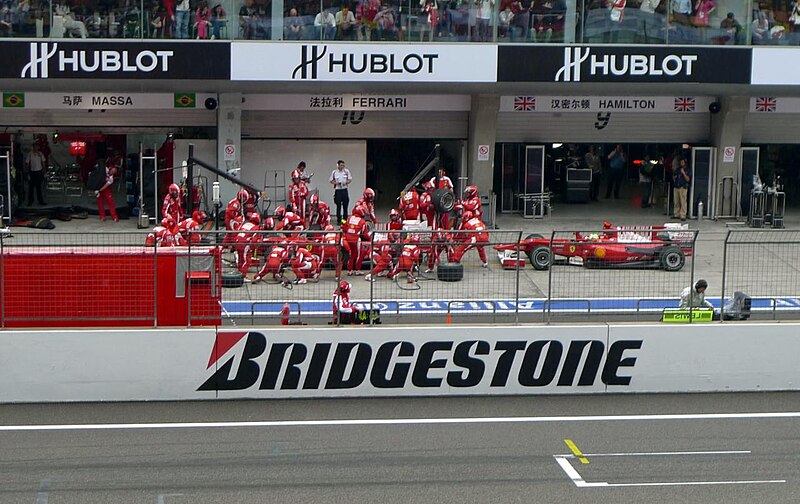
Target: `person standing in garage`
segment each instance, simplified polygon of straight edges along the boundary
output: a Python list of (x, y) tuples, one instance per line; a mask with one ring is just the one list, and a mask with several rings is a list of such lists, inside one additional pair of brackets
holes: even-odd
[(674, 216), (684, 222), (687, 216), (687, 204), (688, 188), (691, 182), (691, 169), (687, 166), (686, 157), (681, 157), (677, 171), (673, 172), (674, 202)]
[(616, 148), (608, 155), (609, 164), (608, 177), (608, 183), (605, 198), (610, 199), (612, 192), (612, 187), (615, 200), (620, 198), (620, 190), (626, 175), (626, 158), (622, 144), (617, 144)]
[(117, 169), (114, 165), (106, 167), (106, 179), (104, 184), (100, 189), (95, 191), (95, 195), (97, 200), (99, 215), (101, 221), (105, 221), (106, 217), (105, 210), (105, 206), (107, 205), (112, 218), (115, 223), (119, 221), (116, 211), (112, 188), (117, 173)]
[(338, 160), (336, 169), (332, 172), (329, 180), (334, 188), (334, 202), (336, 205), (337, 223), (342, 223), (347, 218), (348, 212), (349, 199), (348, 186), (352, 181), (352, 177), (343, 160)]

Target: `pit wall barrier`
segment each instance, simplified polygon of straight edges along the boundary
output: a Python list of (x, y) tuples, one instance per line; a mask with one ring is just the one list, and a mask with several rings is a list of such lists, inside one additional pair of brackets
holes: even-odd
[(21, 402), (192, 400), (243, 398), (382, 397), (403, 396), (512, 395), (599, 393), (750, 391), (800, 390), (800, 368), (795, 361), (800, 349), (800, 323), (745, 323), (672, 327), (657, 325), (620, 325), (421, 327), (255, 329), (246, 331), (201, 329), (10, 331), (0, 333), (0, 384), (0, 403)]

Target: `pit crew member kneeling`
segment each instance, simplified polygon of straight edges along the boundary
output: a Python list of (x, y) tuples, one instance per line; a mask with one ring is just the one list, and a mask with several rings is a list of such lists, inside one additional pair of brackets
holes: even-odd
[(489, 238), (485, 225), (480, 218), (476, 217), (469, 211), (465, 211), (462, 215), (462, 219), (461, 232), (456, 232), (454, 236), (454, 241), (461, 244), (454, 247), (450, 258), (450, 262), (460, 262), (466, 252), (472, 248), (476, 248), (484, 268), (488, 267), (487, 258), (483, 244), (488, 244)]
[(359, 309), (350, 302), (349, 294), (351, 289), (350, 283), (346, 281), (341, 281), (334, 292), (333, 299), (333, 309), (334, 323), (352, 324), (357, 322)]

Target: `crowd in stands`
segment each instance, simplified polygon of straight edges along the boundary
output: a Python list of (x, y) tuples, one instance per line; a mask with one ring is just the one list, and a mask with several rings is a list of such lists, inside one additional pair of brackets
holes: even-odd
[(746, 4), (735, 4), (716, 0), (587, 0), (577, 10), (570, 8), (565, 0), (322, 0), (288, 0), (280, 20), (274, 20), (272, 3), (265, 0), (72, 0), (0, 0), (0, 37), (150, 38), (286, 40), (401, 41), (492, 41), (644, 43), (679, 43), (732, 45), (793, 44), (800, 43), (800, 9), (795, 3), (770, 5), (753, 3), (751, 12), (746, 12)]

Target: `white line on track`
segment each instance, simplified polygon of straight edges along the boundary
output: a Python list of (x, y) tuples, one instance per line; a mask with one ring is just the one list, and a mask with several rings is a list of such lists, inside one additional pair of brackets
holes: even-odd
[(39, 431), (93, 430), (175, 429), (198, 428), (243, 428), (266, 427), (313, 427), (336, 426), (382, 426), (472, 424), (591, 422), (659, 421), (688, 420), (785, 419), (790, 418), (800, 418), (800, 412), (755, 412), (751, 413), (725, 413), (621, 415), (559, 416), (525, 417), (477, 417), (427, 418), (371, 419), (296, 420), (199, 422), (143, 423), (77, 424), (31, 425), (0, 425), (0, 432)]
[[(670, 456), (693, 455), (719, 455), (742, 454), (750, 454), (751, 450), (729, 450), (727, 451), (686, 451), (664, 452), (641, 452), (619, 453), (600, 453), (594, 454), (584, 453), (582, 457), (611, 457), (634, 456)], [(571, 457), (575, 456), (571, 454), (564, 455), (562, 456)]]

